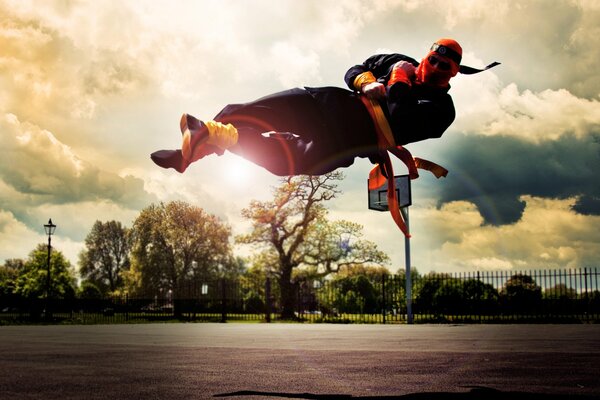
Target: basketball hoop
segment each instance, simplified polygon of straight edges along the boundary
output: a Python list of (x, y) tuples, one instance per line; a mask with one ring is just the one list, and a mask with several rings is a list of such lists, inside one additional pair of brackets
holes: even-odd
[[(395, 188), (400, 208), (407, 207), (412, 205), (411, 190), (409, 175), (397, 175), (399, 176), (394, 176)], [(388, 185), (386, 181), (381, 187), (372, 190), (368, 190), (368, 208), (372, 210), (381, 211), (389, 211), (389, 208), (387, 198), (387, 191)]]

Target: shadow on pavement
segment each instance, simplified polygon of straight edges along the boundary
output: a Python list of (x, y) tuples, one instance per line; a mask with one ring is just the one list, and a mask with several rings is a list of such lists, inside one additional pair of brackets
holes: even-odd
[(470, 392), (428, 392), (400, 395), (396, 396), (392, 395), (388, 396), (356, 396), (340, 394), (287, 393), (273, 392), (249, 391), (241, 391), (229, 393), (217, 394), (212, 397), (254, 396), (275, 397), (298, 399), (331, 400), (334, 399), (349, 399), (376, 400), (387, 399), (391, 400), (396, 399), (401, 400), (424, 399), (453, 400), (495, 400), (500, 399), (551, 400), (600, 400), (600, 396), (577, 395), (565, 394), (560, 395), (507, 391), (505, 392), (490, 388), (480, 387), (471, 387)]

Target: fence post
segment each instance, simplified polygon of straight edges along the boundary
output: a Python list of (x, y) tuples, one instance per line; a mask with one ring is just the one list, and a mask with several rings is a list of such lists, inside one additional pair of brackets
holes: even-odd
[[(295, 282), (294, 287), (295, 285), (296, 291), (296, 311), (298, 319), (300, 319), (300, 313), (304, 311), (302, 305), (302, 301), (301, 294), (302, 296), (300, 282)], [(301, 314), (304, 315), (304, 314), (305, 313)]]
[(221, 281), (221, 323), (225, 323), (226, 321), (226, 313), (227, 315), (226, 308), (226, 283), (224, 278), (222, 278)]
[(382, 273), (382, 323), (385, 324), (386, 322), (386, 294), (385, 287), (386, 275)]
[(587, 278), (588, 276), (587, 271), (587, 267), (585, 267), (584, 270), (584, 275), (585, 295), (585, 318), (588, 319), (590, 318), (589, 312), (590, 310), (590, 305), (588, 291), (588, 287)]
[(477, 293), (476, 311), (478, 314), (478, 320), (480, 324), (482, 320), (482, 315), (484, 308), (483, 304), (482, 303), (482, 296), (484, 288), (484, 285), (482, 279), (481, 281), (480, 273), (481, 272), (477, 271), (477, 287), (481, 288), (481, 290), (478, 290)]
[(265, 319), (268, 324), (269, 323), (271, 322), (271, 282), (270, 278), (267, 277), (265, 283), (265, 314), (266, 312)]
[(126, 322), (129, 321), (129, 308), (128, 293), (126, 293), (125, 300), (125, 318)]

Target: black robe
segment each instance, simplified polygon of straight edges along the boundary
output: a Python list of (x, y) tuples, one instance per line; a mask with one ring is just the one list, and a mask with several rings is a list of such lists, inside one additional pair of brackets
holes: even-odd
[[(397, 61), (404, 60), (418, 65), (415, 60), (400, 54), (374, 55), (363, 63), (350, 68), (345, 76), (345, 80), (351, 90), (334, 87), (297, 88), (272, 94), (248, 103), (227, 105), (213, 120), (226, 124), (231, 122), (239, 133), (237, 145), (230, 147), (229, 150), (280, 176), (305, 174), (318, 175), (351, 165), (356, 157), (368, 157), (372, 163), (380, 163), (382, 158), (378, 143), (376, 127), (358, 92), (352, 86), (356, 76), (363, 72), (371, 71), (379, 82), (386, 84), (393, 66)], [(397, 146), (430, 138), (439, 138), (455, 118), (455, 112), (451, 97), (447, 94), (448, 90), (398, 82), (387, 88), (387, 98), (379, 102), (392, 130)], [(167, 161), (161, 161), (165, 153), (156, 153), (153, 159), (164, 167), (179, 166), (180, 153), (168, 152)], [(214, 152), (223, 153), (216, 146)]]
[[(372, 162), (378, 162), (377, 135), (373, 121), (357, 92), (335, 87), (306, 88), (279, 92), (248, 103), (228, 105), (215, 117), (216, 121), (233, 124), (239, 131), (239, 145), (230, 150), (278, 175), (310, 174), (315, 175), (323, 174), (339, 168), (351, 166), (355, 157), (369, 157)], [(439, 138), (455, 118), (453, 102), (446, 89), (434, 88), (414, 84), (410, 87), (404, 83), (400, 82), (387, 88), (387, 99), (379, 102), (388, 120), (397, 144), (403, 145), (431, 138)], [(355, 77), (363, 72), (371, 71), (379, 82), (386, 84), (394, 63), (403, 60), (419, 65), (414, 59), (400, 54), (374, 55), (363, 63), (350, 68), (345, 75), (345, 81), (352, 90)]]
[(368, 112), (356, 93), (336, 87), (323, 87), (321, 88), (297, 88), (273, 94), (249, 103), (228, 105), (213, 119), (218, 122), (231, 123), (237, 128), (239, 135), (238, 144), (229, 150), (259, 165), (280, 176), (301, 174), (320, 175), (352, 164), (355, 157), (368, 157), (377, 153), (377, 139), (374, 125)]

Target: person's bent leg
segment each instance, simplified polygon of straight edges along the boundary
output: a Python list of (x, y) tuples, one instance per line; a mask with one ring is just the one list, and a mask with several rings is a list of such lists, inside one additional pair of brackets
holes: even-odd
[(245, 158), (277, 175), (283, 176), (308, 173), (307, 155), (314, 145), (314, 136), (322, 134), (323, 125), (320, 114), (315, 105), (313, 97), (302, 89), (292, 89), (270, 95), (249, 103), (226, 106), (214, 119), (227, 125), (231, 124), (237, 128), (239, 135), (237, 144), (227, 149)]
[(184, 171), (190, 163), (212, 153), (222, 154), (226, 149), (247, 159), (277, 175), (289, 175), (310, 173), (312, 162), (307, 154), (319, 154), (315, 150), (317, 139), (327, 134), (325, 124), (312, 96), (302, 89), (293, 89), (269, 95), (253, 102), (227, 106), (212, 120), (205, 123), (185, 114), (180, 123), (183, 135), (182, 150), (164, 150), (152, 154), (153, 161), (164, 168), (174, 168), (180, 172)]
[(208, 126), (191, 115), (183, 114), (180, 123), (180, 127), (182, 135), (182, 146), (180, 150), (161, 150), (151, 154), (151, 159), (158, 165), (164, 168), (173, 168), (182, 174), (191, 163), (200, 159), (209, 154), (215, 154), (222, 155), (224, 150), (210, 142), (210, 134)]

